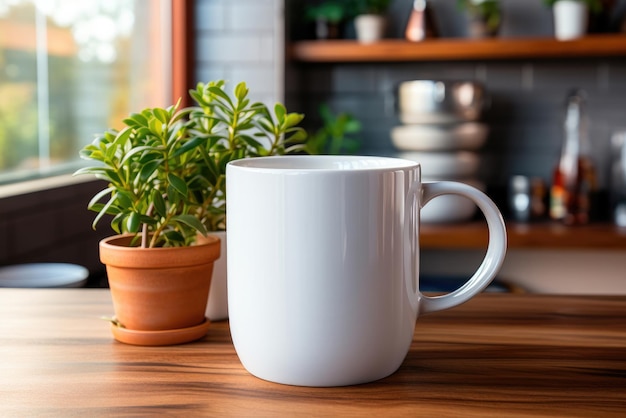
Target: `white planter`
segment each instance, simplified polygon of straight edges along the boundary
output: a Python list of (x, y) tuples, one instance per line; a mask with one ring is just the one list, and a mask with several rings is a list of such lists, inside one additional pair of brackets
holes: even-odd
[(227, 252), (226, 237), (227, 235), (225, 231), (211, 232), (211, 235), (215, 235), (219, 237), (221, 241), (221, 253), (220, 257), (214, 264), (213, 273), (206, 311), (206, 316), (212, 321), (224, 320), (228, 318), (227, 289)]
[(555, 37), (560, 40), (569, 40), (578, 38), (585, 35), (587, 29), (588, 9), (586, 3), (576, 0), (560, 0), (555, 3), (553, 7), (554, 23)]
[(358, 41), (362, 43), (373, 43), (383, 38), (385, 29), (386, 21), (385, 17), (380, 15), (371, 15), (360, 15), (356, 17), (354, 21), (357, 38)]

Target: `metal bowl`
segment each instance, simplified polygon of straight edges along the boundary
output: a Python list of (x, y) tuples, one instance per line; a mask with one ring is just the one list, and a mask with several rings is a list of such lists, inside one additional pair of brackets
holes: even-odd
[(447, 81), (425, 80), (414, 80), (400, 83), (397, 90), (397, 103), (400, 120), (406, 124), (420, 124), (427, 123), (431, 124), (454, 123), (476, 121), (481, 117), (486, 101), (486, 91), (482, 84), (474, 81)]
[(393, 145), (399, 150), (406, 151), (443, 151), (466, 150), (476, 150), (483, 146), (486, 141), (489, 131), (489, 127), (485, 124), (478, 122), (463, 122), (465, 123), (443, 124), (420, 124), (400, 125), (393, 128), (390, 133)]

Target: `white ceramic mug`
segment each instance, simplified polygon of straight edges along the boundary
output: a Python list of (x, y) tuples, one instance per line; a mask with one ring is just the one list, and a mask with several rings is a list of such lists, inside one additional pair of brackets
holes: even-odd
[[(419, 163), (394, 158), (347, 156), (283, 156), (239, 160), (228, 164), (227, 171), (228, 298), (231, 333), (236, 351), (245, 369), (259, 378), (285, 384), (312, 386), (337, 386), (363, 383), (379, 379), (396, 372), (406, 356), (413, 338), (417, 315), (453, 307), (468, 300), (486, 288), (502, 265), (506, 251), (506, 231), (500, 211), (484, 193), (468, 185), (452, 182), (422, 183)], [(471, 279), (457, 290), (447, 295), (432, 297), (421, 294), (418, 286), (420, 208), (440, 194), (458, 194), (473, 200), (485, 215), (489, 230), (489, 245), (483, 262)]]

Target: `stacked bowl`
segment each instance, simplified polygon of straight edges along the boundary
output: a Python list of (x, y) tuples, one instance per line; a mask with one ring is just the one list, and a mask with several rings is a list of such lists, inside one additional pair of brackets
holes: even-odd
[[(489, 129), (480, 119), (486, 103), (486, 91), (482, 85), (474, 81), (454, 81), (414, 80), (400, 83), (397, 92), (397, 99), (399, 117), (402, 124), (391, 129), (391, 139), (398, 152), (398, 157), (416, 161), (421, 164), (423, 180), (453, 180), (469, 184), (483, 190), (484, 186), (477, 178), (480, 161), (478, 151), (486, 141)], [(471, 219), (477, 210), (474, 204), (465, 198), (457, 196), (443, 196), (433, 200), (422, 210), (421, 221), (425, 223), (435, 223), (458, 222)]]

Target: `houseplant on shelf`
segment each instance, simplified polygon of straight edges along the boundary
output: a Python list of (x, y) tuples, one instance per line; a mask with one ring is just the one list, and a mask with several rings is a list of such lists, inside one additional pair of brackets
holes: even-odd
[(569, 40), (578, 38), (586, 34), (588, 25), (589, 13), (595, 14), (601, 12), (603, 7), (601, 0), (544, 0), (545, 4), (552, 8), (553, 12), (555, 37), (560, 40)]
[(354, 19), (357, 40), (362, 43), (373, 43), (383, 38), (385, 31), (387, 18), (386, 14), (391, 0), (353, 0), (352, 10), (354, 10), (356, 15)]
[(457, 4), (460, 9), (465, 11), (468, 24), (468, 35), (472, 38), (478, 38), (493, 37), (497, 35), (501, 24), (501, 12), (499, 0), (458, 0)]
[(361, 143), (359, 139), (352, 136), (358, 134), (362, 128), (361, 122), (348, 112), (333, 113), (328, 105), (324, 103), (319, 108), (319, 114), (323, 125), (313, 133), (309, 134), (308, 138), (305, 145), (305, 151), (310, 154), (327, 154), (331, 155), (348, 154), (354, 154), (359, 150)]
[(314, 31), (316, 39), (337, 39), (341, 37), (342, 27), (347, 14), (345, 4), (340, 0), (329, 0), (321, 3), (308, 5), (305, 10), (305, 19), (314, 23)]
[[(299, 145), (287, 145), (302, 139), (302, 131), (296, 127), (303, 115), (287, 113), (282, 105), (277, 104), (273, 115), (264, 104), (250, 103), (245, 83), (237, 84), (232, 99), (224, 90), (225, 82), (220, 81), (199, 85), (190, 95), (201, 102), (196, 106), (180, 109), (178, 104), (167, 108), (146, 109), (125, 119), (123, 129), (107, 131), (81, 150), (81, 157), (96, 164), (78, 170), (75, 174), (90, 174), (108, 182), (107, 187), (95, 195), (88, 208), (97, 212), (93, 227), (106, 215), (112, 216), (111, 226), (119, 235), (105, 239), (100, 244), (100, 258), (106, 266), (115, 312), (112, 328), (115, 338), (128, 344), (157, 345), (187, 342), (204, 336), (209, 323), (205, 316), (213, 266), (220, 253), (219, 238), (209, 236), (208, 231), (224, 228), (225, 196), (224, 176), (226, 163), (235, 159), (282, 153), (297, 149)], [(266, 146), (260, 139), (269, 137), (273, 139)], [(179, 278), (174, 277), (179, 268), (182, 272)]]

